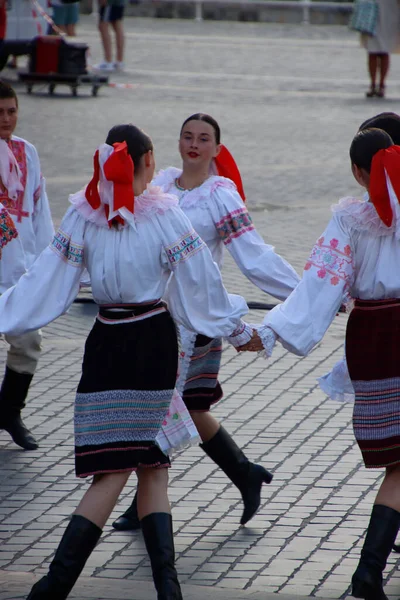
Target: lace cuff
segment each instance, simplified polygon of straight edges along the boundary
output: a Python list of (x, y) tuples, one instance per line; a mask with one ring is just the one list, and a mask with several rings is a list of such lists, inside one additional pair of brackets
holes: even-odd
[(231, 335), (225, 338), (227, 341), (235, 347), (238, 347), (244, 345), (252, 339), (253, 331), (249, 325), (243, 321), (241, 321), (240, 325), (235, 329)]
[(272, 354), (277, 338), (277, 336), (271, 328), (266, 325), (263, 325), (259, 327), (258, 326), (257, 330), (259, 337), (260, 337), (265, 350), (260, 353), (266, 358), (270, 358)]

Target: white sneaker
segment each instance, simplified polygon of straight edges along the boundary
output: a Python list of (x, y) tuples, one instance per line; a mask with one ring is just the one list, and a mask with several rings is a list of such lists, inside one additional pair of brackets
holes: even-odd
[(124, 71), (125, 69), (125, 63), (120, 61), (116, 62), (115, 61), (114, 66), (115, 70), (120, 71)]
[(115, 68), (114, 63), (110, 62), (103, 62), (96, 65), (93, 65), (93, 69), (96, 70), (106, 72), (111, 72), (115, 71)]

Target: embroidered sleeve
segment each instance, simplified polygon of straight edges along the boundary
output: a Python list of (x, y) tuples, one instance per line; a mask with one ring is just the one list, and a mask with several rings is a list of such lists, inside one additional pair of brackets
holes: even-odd
[(334, 237), (322, 237), (318, 239), (304, 268), (307, 271), (315, 269), (318, 279), (327, 279), (331, 285), (335, 286), (342, 282), (344, 285), (345, 294), (351, 284), (354, 270), (353, 257), (352, 249), (349, 244), (342, 244)]
[(186, 233), (172, 244), (165, 248), (166, 254), (171, 267), (174, 268), (180, 263), (186, 261), (204, 248), (205, 244), (198, 234), (193, 229)]
[(18, 233), (13, 221), (9, 214), (7, 210), (3, 208), (0, 211), (0, 259), (2, 249), (13, 239), (18, 237)]
[(60, 228), (56, 233), (50, 246), (51, 249), (61, 258), (72, 266), (81, 267), (83, 262), (83, 246), (72, 242), (70, 234), (64, 233)]
[(245, 207), (239, 208), (225, 215), (216, 225), (217, 230), (220, 237), (225, 245), (231, 244), (232, 240), (239, 237), (245, 233), (254, 230), (254, 226), (250, 215)]

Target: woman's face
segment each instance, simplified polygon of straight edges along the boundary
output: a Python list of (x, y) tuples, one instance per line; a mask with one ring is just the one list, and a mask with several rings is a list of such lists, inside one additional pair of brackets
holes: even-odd
[(217, 156), (220, 150), (220, 145), (217, 145), (216, 141), (214, 128), (209, 123), (198, 120), (193, 120), (186, 123), (183, 127), (179, 141), (179, 149), (184, 165), (204, 167), (207, 163), (209, 165), (213, 158)]

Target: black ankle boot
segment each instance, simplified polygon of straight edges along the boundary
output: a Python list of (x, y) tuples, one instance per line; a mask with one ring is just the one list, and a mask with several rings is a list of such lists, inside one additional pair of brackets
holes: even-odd
[(260, 465), (257, 465), (249, 461), (243, 452), (234, 441), (224, 428), (221, 425), (220, 428), (213, 438), (207, 442), (200, 444), (200, 446), (207, 455), (220, 467), (239, 490), (242, 496), (244, 508), (240, 523), (244, 525), (254, 516), (258, 509), (261, 501), (261, 488), (263, 483), (271, 483), (273, 475)]
[(139, 520), (137, 512), (137, 491), (131, 505), (125, 512), (123, 515), (122, 515), (112, 523), (113, 528), (119, 531), (138, 530), (141, 528), (140, 520)]
[(48, 574), (33, 586), (27, 600), (65, 600), (71, 591), (84, 567), (86, 562), (97, 543), (101, 535), (102, 531), (99, 527), (84, 517), (79, 515), (74, 515), (71, 520), (64, 534), (56, 552), (55, 556), (50, 565)]
[(167, 513), (152, 513), (141, 520), (141, 525), (145, 543), (150, 560), (152, 569), (154, 583), (157, 591), (157, 596), (158, 600), (182, 600), (182, 595), (175, 566), (175, 556), (171, 515)]
[(27, 450), (34, 450), (38, 448), (38, 444), (34, 437), (24, 424), (21, 418), (21, 411), (24, 407), (29, 388), (33, 375), (22, 373), (18, 373), (7, 366), (0, 391), (0, 429), (3, 429), (9, 433), (16, 444)]
[(383, 505), (374, 505), (371, 516), (364, 544), (361, 552), (361, 556), (359, 564), (352, 578), (352, 595), (357, 598), (361, 598), (365, 600), (388, 600), (383, 589), (383, 579), (382, 575), (386, 565), (387, 559), (391, 551), (400, 527), (400, 513), (395, 510)]

